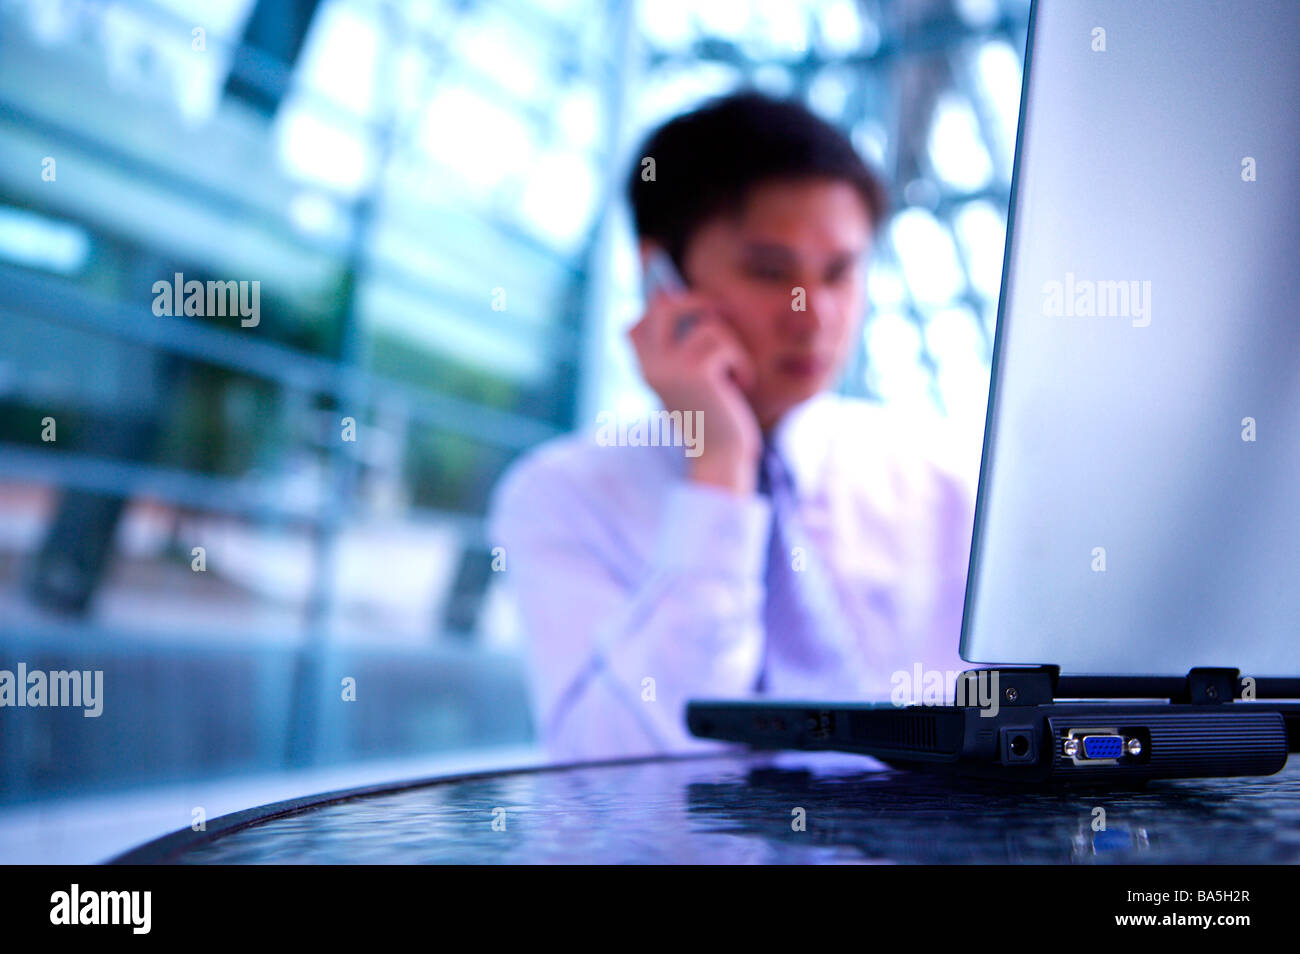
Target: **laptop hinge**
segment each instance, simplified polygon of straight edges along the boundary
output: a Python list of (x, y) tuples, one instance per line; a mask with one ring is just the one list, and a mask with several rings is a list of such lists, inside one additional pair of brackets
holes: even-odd
[(1223, 668), (1192, 668), (1188, 674), (1184, 692), (1171, 696), (1171, 702), (1201, 705), (1229, 703), (1236, 697), (1240, 678), (1239, 670)]
[[(1027, 706), (1051, 703), (1058, 697), (1069, 699), (1167, 698), (1173, 703), (1203, 705), (1229, 703), (1240, 695), (1241, 675), (1237, 669), (1204, 667), (1191, 669), (1185, 677), (1061, 676), (1059, 666), (997, 668), (964, 671), (960, 680), (988, 679), (996, 671), (999, 704), (1006, 706)], [(969, 681), (964, 687), (967, 698), (974, 698), (978, 683)], [(1291, 680), (1267, 680), (1270, 684), (1286, 682), (1288, 689)]]
[(1052, 665), (1032, 668), (992, 668), (981, 670), (966, 670), (960, 674), (957, 699), (979, 699), (979, 680), (988, 681), (996, 672), (996, 687), (999, 706), (1028, 706), (1048, 704), (1053, 701), (1060, 668)]

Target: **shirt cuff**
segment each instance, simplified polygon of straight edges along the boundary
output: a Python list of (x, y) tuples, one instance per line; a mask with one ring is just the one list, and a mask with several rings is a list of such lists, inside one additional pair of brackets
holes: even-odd
[(722, 488), (690, 481), (682, 481), (671, 489), (666, 502), (656, 553), (656, 565), (671, 571), (746, 579), (760, 579), (764, 575), (772, 516), (770, 500), (760, 495), (742, 496)]

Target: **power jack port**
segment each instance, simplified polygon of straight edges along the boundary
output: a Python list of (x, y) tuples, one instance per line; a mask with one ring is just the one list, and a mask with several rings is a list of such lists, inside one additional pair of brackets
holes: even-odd
[(1001, 761), (1005, 764), (1018, 764), (1035, 763), (1037, 759), (1035, 733), (1031, 727), (1005, 727), (1000, 730)]

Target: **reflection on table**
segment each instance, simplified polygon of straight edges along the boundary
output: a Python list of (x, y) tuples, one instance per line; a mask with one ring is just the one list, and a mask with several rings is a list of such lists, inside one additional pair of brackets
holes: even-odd
[(868, 758), (832, 753), (747, 754), (595, 765), (436, 782), (409, 790), (350, 799), (264, 822), (185, 850), (174, 860), (186, 863), (797, 863), (820, 862), (927, 863), (1300, 863), (1300, 761), (1273, 777), (1160, 782), (1125, 792), (1024, 790), (889, 770)]

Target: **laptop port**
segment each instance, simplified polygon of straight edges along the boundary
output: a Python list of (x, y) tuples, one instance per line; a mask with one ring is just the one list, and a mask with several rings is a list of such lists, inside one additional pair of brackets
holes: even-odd
[(808, 738), (815, 740), (823, 740), (831, 738), (834, 734), (834, 713), (829, 710), (807, 710), (804, 725)]
[(1083, 757), (1087, 759), (1116, 759), (1122, 754), (1123, 740), (1117, 735), (1089, 735), (1083, 737), (1082, 742)]
[(1144, 753), (1143, 741), (1135, 736), (1131, 738), (1116, 728), (1108, 727), (1069, 729), (1061, 740), (1061, 753), (1076, 765), (1100, 766), (1117, 764), (1125, 758), (1136, 758)]
[(1030, 727), (1005, 727), (1000, 730), (1001, 754), (1001, 759), (1004, 764), (1017, 764), (1034, 763), (1037, 759), (1034, 730)]

